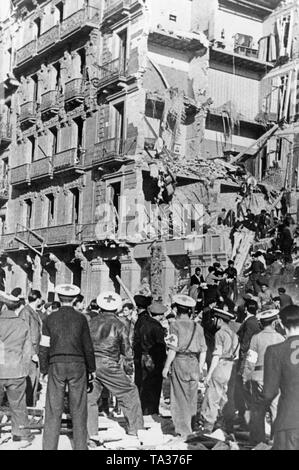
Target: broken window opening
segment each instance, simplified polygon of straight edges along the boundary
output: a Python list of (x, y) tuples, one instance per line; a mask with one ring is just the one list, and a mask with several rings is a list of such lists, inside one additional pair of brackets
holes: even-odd
[(34, 22), (36, 26), (36, 36), (38, 39), (41, 35), (41, 18), (36, 18), (34, 21)]
[(80, 58), (80, 73), (83, 79), (86, 79), (86, 52), (85, 48), (83, 48), (77, 51), (77, 52)]
[(28, 228), (32, 228), (32, 223), (33, 207), (33, 203), (31, 199), (27, 199), (26, 201), (25, 199), (25, 215), (26, 221), (25, 226)]
[(55, 86), (55, 90), (60, 91), (61, 91), (62, 84), (61, 83), (61, 66), (60, 62), (56, 62), (58, 63), (53, 64), (53, 66), (56, 71)]
[(58, 153), (58, 131), (56, 127), (52, 127), (54, 128), (50, 128), (50, 130), (52, 137), (52, 156)]
[(55, 6), (59, 13), (59, 23), (62, 24), (64, 19), (64, 2), (60, 2), (55, 5)]
[(127, 29), (124, 30), (118, 33), (119, 41), (119, 51), (120, 67), (120, 71), (125, 74), (127, 63)]
[(33, 162), (35, 161), (36, 145), (36, 138), (33, 136), (29, 136), (28, 139), (30, 143), (31, 148), (30, 149), (30, 154), (31, 162)]

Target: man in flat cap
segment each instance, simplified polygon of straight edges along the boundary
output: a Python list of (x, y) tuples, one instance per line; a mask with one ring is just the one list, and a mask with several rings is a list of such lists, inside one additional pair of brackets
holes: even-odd
[[(279, 310), (271, 309), (260, 313), (259, 320), (263, 329), (252, 337), (245, 362), (244, 370), (242, 375), (243, 381), (248, 392), (250, 411), (250, 439), (252, 446), (265, 441), (265, 417), (267, 409), (265, 408), (263, 398), (263, 384), (264, 362), (265, 353), (268, 346), (281, 343), (286, 339), (275, 330), (279, 321)], [(272, 402), (269, 410), (271, 414), (272, 423), (274, 423), (277, 413), (278, 395)]]
[(86, 317), (74, 309), (72, 305), (80, 290), (77, 286), (65, 284), (57, 286), (55, 290), (61, 303), (61, 307), (46, 318), (43, 325), (41, 348), (48, 348), (48, 354), (49, 370), (46, 364), (41, 364), (42, 373), (48, 372), (48, 383), (46, 399), (45, 418), (43, 445), (43, 450), (57, 450), (59, 438), (64, 402), (64, 397), (66, 386), (68, 387), (70, 410), (73, 428), (73, 434), (74, 450), (88, 450), (87, 443), (87, 373), (91, 375), (95, 372), (95, 360), (93, 347)]
[(170, 325), (169, 335), (166, 339), (166, 343), (168, 347), (168, 353), (166, 362), (163, 371), (163, 377), (166, 379), (171, 366), (171, 373), (170, 377), (171, 385), (171, 413), (175, 428), (176, 433), (185, 438), (192, 433), (192, 425), (195, 425), (195, 420), (197, 412), (197, 405), (198, 385), (205, 361), (207, 348), (203, 330), (199, 324), (192, 321), (190, 317), (196, 301), (187, 295), (177, 295), (172, 299), (177, 308), (177, 320)]
[(127, 424), (127, 433), (132, 436), (137, 436), (137, 431), (143, 429), (143, 419), (140, 401), (136, 385), (129, 379), (120, 363), (121, 355), (133, 363), (133, 357), (128, 335), (125, 325), (120, 321), (116, 314), (122, 307), (122, 301), (120, 296), (114, 292), (103, 292), (97, 298), (97, 302), (98, 306), (101, 310), (99, 314), (91, 318), (89, 325), (95, 353), (96, 363), (96, 378), (94, 382), (93, 390), (88, 397), (88, 432), (90, 441), (97, 444), (99, 440), (98, 435), (98, 400), (104, 387), (105, 387), (116, 397), (125, 417)]
[(12, 427), (12, 437), (13, 441), (24, 441), (31, 442), (34, 437), (28, 429), (29, 422), (26, 404), (26, 377), (28, 376), (32, 357), (32, 353), (29, 326), (19, 315), (22, 306), (19, 298), (13, 296), (0, 291), (0, 303), (1, 307), (0, 318), (0, 404), (6, 391), (11, 413)]
[(212, 361), (206, 379), (207, 387), (202, 405), (201, 413), (204, 420), (204, 432), (209, 434), (213, 431), (219, 412), (221, 413), (227, 401), (227, 392), (229, 383), (233, 369), (234, 364), (238, 356), (239, 346), (238, 337), (229, 326), (229, 322), (235, 319), (234, 314), (214, 307), (214, 317), (218, 330), (215, 335), (215, 346), (212, 357)]
[[(142, 409), (144, 415), (159, 415), (159, 405), (162, 387), (162, 372), (166, 358), (165, 332), (160, 322), (168, 309), (160, 302), (153, 301), (149, 307), (146, 298), (142, 296), (135, 296), (135, 300), (138, 310), (138, 319), (135, 326), (133, 343), (134, 343), (135, 381), (139, 391)], [(148, 305), (148, 312), (143, 311)]]

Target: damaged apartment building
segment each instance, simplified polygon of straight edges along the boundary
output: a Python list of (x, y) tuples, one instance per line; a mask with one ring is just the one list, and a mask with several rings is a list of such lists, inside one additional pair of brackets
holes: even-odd
[[(180, 0), (13, 0), (9, 21), (14, 25), (2, 24), (1, 47), (3, 61), (7, 68), (3, 81), (7, 82), (6, 92), (12, 99), (3, 101), (2, 123), (11, 125), (10, 138), (1, 137), (2, 181), (8, 182), (6, 197), (1, 199), (1, 261), (3, 282), (7, 291), (19, 285), (26, 294), (32, 286), (51, 298), (56, 284), (72, 282), (80, 286), (88, 301), (104, 289), (115, 289), (122, 293), (117, 275), (134, 294), (144, 276), (150, 278), (153, 291), (168, 301), (172, 288), (180, 286), (198, 263), (206, 267), (215, 259), (225, 262), (231, 253), (228, 238), (219, 233), (205, 234), (198, 246), (192, 245), (192, 235), (201, 233), (200, 218), (213, 216), (223, 207), (233, 208), (239, 186), (235, 167), (228, 161), (243, 152), (246, 168), (253, 168), (255, 176), (263, 165), (257, 142), (271, 126), (266, 115), (267, 88), (277, 57), (265, 51), (267, 28), (278, 2)], [(184, 215), (184, 206), (191, 204), (190, 214)]]

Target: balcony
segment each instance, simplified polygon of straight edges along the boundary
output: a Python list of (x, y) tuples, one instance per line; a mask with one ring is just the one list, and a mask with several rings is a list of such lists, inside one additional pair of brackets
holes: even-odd
[(59, 110), (59, 94), (57, 90), (50, 90), (42, 95), (41, 100), (41, 109), (42, 119), (47, 119), (58, 114)]
[(135, 11), (141, 7), (140, 3), (136, 0), (106, 0), (104, 9), (103, 18), (103, 23), (107, 23), (107, 24), (119, 22), (131, 13)]
[(84, 80), (81, 78), (76, 78), (66, 83), (65, 88), (65, 105), (68, 107), (74, 107), (79, 105), (83, 103), (84, 101)]
[(72, 148), (56, 154), (52, 157), (53, 167), (53, 172), (71, 171), (75, 171), (82, 172), (82, 157), (84, 152), (77, 148)]
[(21, 105), (20, 110), (20, 123), (22, 128), (26, 128), (32, 126), (36, 121), (36, 107), (37, 103), (32, 101), (25, 103)]
[(126, 66), (119, 58), (112, 61), (99, 66), (100, 70), (99, 69), (98, 77), (92, 80), (93, 85), (99, 90), (105, 88), (111, 93), (113, 93), (121, 90), (122, 87), (120, 85), (127, 82), (128, 78)]
[(69, 38), (71, 35), (77, 32), (82, 32), (83, 30), (90, 31), (95, 28), (98, 28), (100, 23), (100, 12), (97, 8), (89, 6), (81, 9), (70, 16), (63, 21), (60, 28), (60, 38), (61, 40), (67, 37)]
[(117, 164), (122, 164), (124, 161), (123, 153), (125, 145), (124, 140), (116, 138), (112, 138), (95, 144), (94, 152), (92, 160), (92, 165)]
[(7, 202), (9, 198), (9, 184), (7, 178), (0, 180), (0, 203)]
[(38, 53), (42, 52), (43, 50), (47, 49), (60, 40), (60, 25), (57, 24), (57, 25), (53, 27), (41, 35), (38, 40), (37, 45), (37, 49)]
[(19, 186), (27, 184), (30, 184), (30, 164), (28, 163), (11, 169), (10, 172), (10, 182), (12, 186)]
[[(233, 67), (237, 67), (244, 70), (249, 70), (258, 74), (259, 78), (263, 77), (267, 73), (272, 70), (274, 65), (270, 62), (266, 62), (254, 57), (253, 53), (254, 49), (250, 49), (251, 51), (246, 53), (246, 47), (244, 56), (244, 46), (240, 46), (236, 47), (234, 51), (229, 50), (222, 47), (211, 46), (210, 51), (210, 61), (216, 63), (222, 63), (228, 65), (233, 68)], [(243, 53), (239, 54), (242, 48)]]
[(36, 56), (38, 54), (42, 56), (48, 53), (48, 51), (66, 40), (68, 40), (74, 35), (78, 33), (89, 32), (95, 28), (99, 28), (100, 20), (100, 13), (98, 9), (94, 7), (86, 7), (79, 10), (67, 18), (60, 24), (58, 24), (46, 31), (37, 39), (35, 39), (18, 50), (16, 56), (15, 67), (21, 67)]
[(33, 40), (27, 44), (18, 50), (17, 49), (16, 56), (16, 65), (20, 65), (26, 62), (34, 57), (37, 53), (37, 40)]
[(6, 123), (7, 122), (4, 122), (0, 123), (0, 149), (3, 149), (9, 145), (11, 145), (10, 144), (12, 140), (12, 127), (11, 125)]
[[(64, 225), (48, 227), (31, 230), (43, 239), (48, 247), (74, 244), (75, 245), (79, 244), (77, 234), (78, 230), (76, 224), (67, 224), (69, 225)], [(15, 239), (15, 236), (26, 243), (35, 248), (41, 247), (41, 241), (27, 230), (9, 234), (4, 235), (0, 238), (1, 248), (6, 251), (18, 251), (19, 249), (24, 247), (24, 245)]]
[(48, 178), (53, 176), (53, 170), (51, 158), (47, 157), (46, 158), (40, 159), (32, 162), (30, 166), (30, 180), (33, 180), (43, 178)]

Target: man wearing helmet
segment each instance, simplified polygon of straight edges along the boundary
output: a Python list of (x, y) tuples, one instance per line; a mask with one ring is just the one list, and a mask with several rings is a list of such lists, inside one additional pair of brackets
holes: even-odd
[(90, 441), (98, 444), (98, 406), (97, 402), (105, 386), (117, 399), (127, 422), (127, 433), (132, 436), (137, 436), (137, 431), (143, 428), (143, 419), (140, 401), (138, 391), (136, 385), (131, 382), (120, 363), (120, 356), (123, 356), (133, 364), (133, 358), (130, 344), (125, 325), (117, 317), (116, 313), (122, 309), (122, 301), (120, 296), (114, 292), (104, 292), (97, 297), (97, 303), (100, 309), (100, 313), (92, 318), (89, 323), (90, 331), (95, 353), (96, 363), (96, 377), (94, 381), (92, 392), (88, 396), (88, 432)]

